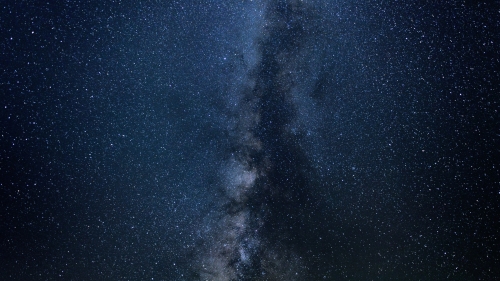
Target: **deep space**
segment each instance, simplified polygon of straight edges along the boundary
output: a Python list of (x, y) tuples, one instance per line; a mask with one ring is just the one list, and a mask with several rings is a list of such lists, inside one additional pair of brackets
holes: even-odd
[(103, 1), (25, 1), (2, 1), (0, 17), (0, 280), (205, 280), (218, 281), (281, 280), (500, 280), (500, 1), (303, 0)]

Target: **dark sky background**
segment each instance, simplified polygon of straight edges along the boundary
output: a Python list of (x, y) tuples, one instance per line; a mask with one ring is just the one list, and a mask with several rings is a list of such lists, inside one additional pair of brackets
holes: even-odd
[[(291, 1), (3, 1), (0, 7), (0, 280), (500, 280), (500, 123), (499, 119), (500, 65), (500, 5), (493, 1)], [(233, 231), (235, 220), (246, 222), (234, 240), (234, 248), (214, 253)], [(204, 271), (205, 263), (223, 260), (227, 261)]]

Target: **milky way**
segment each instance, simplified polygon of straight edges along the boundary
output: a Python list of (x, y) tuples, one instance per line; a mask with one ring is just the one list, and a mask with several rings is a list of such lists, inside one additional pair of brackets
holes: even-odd
[(499, 166), (500, 131), (499, 102), (500, 61), (498, 1), (241, 0), (121, 1), (2, 1), (0, 23), (2, 28), (0, 85), (2, 94), (0, 116), (0, 280), (419, 280), (497, 280), (500, 275)]
[(302, 220), (308, 211), (307, 182), (306, 173), (310, 172), (306, 159), (298, 143), (301, 137), (296, 131), (292, 132), (290, 127), (298, 112), (294, 97), (297, 91), (295, 83), (300, 75), (312, 75), (300, 69), (306, 57), (309, 36), (315, 32), (314, 26), (309, 20), (312, 16), (310, 7), (300, 1), (271, 1), (267, 3), (259, 3), (254, 6), (255, 10), (262, 9), (262, 17), (251, 23), (257, 26), (249, 29), (261, 31), (253, 36), (251, 58), (244, 62), (246, 69), (241, 83), (232, 94), (236, 96), (229, 105), (235, 126), (229, 130), (234, 143), (222, 173), (225, 197), (220, 207), (220, 219), (209, 222), (215, 226), (207, 235), (204, 250), (200, 252), (199, 268), (201, 280), (294, 280), (302, 280), (304, 273), (299, 246), (305, 239)]

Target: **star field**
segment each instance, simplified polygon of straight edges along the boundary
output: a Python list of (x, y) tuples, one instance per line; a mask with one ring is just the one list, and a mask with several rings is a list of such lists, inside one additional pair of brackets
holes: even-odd
[(0, 145), (0, 280), (495, 280), (499, 275), (499, 138), (499, 16), (497, 3), (440, 2), (283, 0), (225, 1), (198, 1), (12, 2), (1, 4)]

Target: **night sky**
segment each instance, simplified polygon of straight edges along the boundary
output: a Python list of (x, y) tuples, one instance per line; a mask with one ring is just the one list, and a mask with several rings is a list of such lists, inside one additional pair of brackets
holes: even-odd
[(460, 280), (500, 280), (500, 5), (498, 1), (329, 1), (325, 0), (161, 1), (3, 1), (0, 7), (0, 280)]

